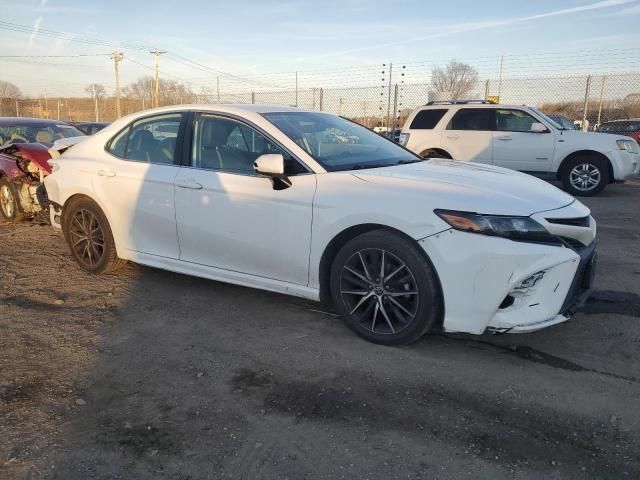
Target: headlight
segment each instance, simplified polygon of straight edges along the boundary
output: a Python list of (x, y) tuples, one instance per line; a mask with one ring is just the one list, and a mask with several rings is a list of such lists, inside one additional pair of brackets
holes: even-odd
[(627, 152), (634, 153), (639, 153), (640, 149), (638, 145), (634, 140), (630, 139), (620, 139), (616, 141), (616, 143), (619, 149), (629, 151)]
[(486, 235), (503, 237), (509, 239), (519, 241), (547, 242), (556, 243), (559, 241), (552, 235), (541, 225), (529, 217), (511, 216), (502, 216), (484, 215), (468, 212), (441, 210), (436, 210), (433, 212), (455, 229), (466, 232)]

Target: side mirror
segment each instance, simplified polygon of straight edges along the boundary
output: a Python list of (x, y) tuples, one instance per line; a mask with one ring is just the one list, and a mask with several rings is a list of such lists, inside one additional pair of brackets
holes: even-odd
[(276, 175), (284, 175), (284, 160), (283, 155), (279, 154), (263, 154), (258, 157), (254, 162), (254, 170), (258, 173), (269, 176)]
[(288, 177), (285, 174), (284, 156), (280, 154), (262, 154), (254, 162), (254, 171), (260, 174), (271, 178), (274, 190), (282, 190), (290, 187), (292, 184)]
[(538, 122), (535, 122), (531, 124), (530, 131), (534, 133), (547, 133), (548, 131), (547, 127), (543, 124)]

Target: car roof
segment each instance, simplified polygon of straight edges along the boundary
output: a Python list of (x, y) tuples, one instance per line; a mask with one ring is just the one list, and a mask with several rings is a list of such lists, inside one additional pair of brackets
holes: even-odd
[(430, 105), (424, 105), (417, 108), (422, 109), (434, 109), (451, 108), (455, 107), (460, 108), (534, 108), (526, 105), (505, 104), (483, 103), (476, 103), (470, 102), (468, 103), (438, 103)]
[(316, 110), (281, 105), (259, 104), (181, 104), (157, 108), (134, 113), (132, 116), (137, 116), (142, 113), (148, 114), (153, 113), (158, 113), (190, 110), (203, 111), (208, 111), (235, 114), (252, 113), (298, 112), (304, 112), (323, 113)]
[(632, 122), (636, 122), (640, 121), (640, 118), (633, 118), (629, 119), (620, 119), (603, 122), (602, 125), (608, 124), (623, 123)]
[(36, 118), (30, 117), (0, 117), (0, 126), (32, 126), (55, 125), (68, 125), (68, 123), (63, 121), (57, 120)]

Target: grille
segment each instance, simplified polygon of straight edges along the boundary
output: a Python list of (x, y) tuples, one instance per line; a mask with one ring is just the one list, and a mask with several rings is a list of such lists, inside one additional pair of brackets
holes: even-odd
[(583, 227), (589, 227), (590, 222), (589, 221), (589, 216), (574, 218), (545, 218), (549, 223), (556, 224), (572, 226)]

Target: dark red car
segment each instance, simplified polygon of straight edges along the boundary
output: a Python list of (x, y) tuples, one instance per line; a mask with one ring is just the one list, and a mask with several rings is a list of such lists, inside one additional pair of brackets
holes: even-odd
[(628, 136), (634, 138), (640, 144), (640, 118), (634, 118), (636, 119), (621, 120), (617, 120), (604, 123), (598, 127), (596, 131), (598, 132), (622, 135)]
[(30, 118), (0, 118), (0, 213), (5, 220), (12, 222), (20, 221), (33, 215), (46, 208), (47, 204), (47, 198), (42, 179), (52, 171), (48, 163), (50, 156), (48, 150), (56, 140), (72, 137), (85, 136), (82, 132), (76, 128), (63, 122), (58, 121)]

